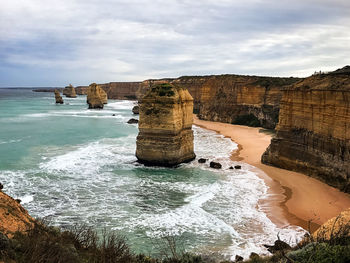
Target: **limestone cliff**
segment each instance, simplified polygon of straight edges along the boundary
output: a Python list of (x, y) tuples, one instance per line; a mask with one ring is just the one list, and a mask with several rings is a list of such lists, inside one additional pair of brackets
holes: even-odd
[(144, 97), (139, 102), (139, 133), (137, 137), (137, 143), (136, 156), (140, 162), (149, 165), (173, 166), (183, 162), (187, 162), (193, 160), (195, 156), (193, 149), (193, 136), (192, 125), (193, 119), (192, 115), (193, 109), (193, 99), (187, 90), (178, 86), (167, 84), (159, 84), (151, 87)]
[(69, 86), (65, 87), (63, 91), (63, 95), (67, 96), (65, 97), (75, 98), (77, 97), (76, 92), (74, 87), (70, 84)]
[(200, 119), (230, 123), (243, 124), (254, 123), (255, 126), (261, 126), (267, 128), (274, 128), (278, 121), (279, 109), (279, 103), (281, 99), (283, 87), (294, 83), (301, 80), (297, 78), (260, 77), (254, 76), (230, 75), (214, 75), (212, 76), (186, 76), (175, 79), (148, 80), (143, 82), (139, 91), (142, 94), (151, 86), (158, 83), (172, 83), (187, 88), (194, 100), (194, 112), (197, 113)]
[(350, 70), (343, 69), (326, 74), (320, 74), (312, 76), (284, 90), (281, 102), (279, 121), (277, 128), (277, 136), (272, 140), (270, 145), (262, 157), (262, 162), (283, 168), (302, 172), (320, 179), (329, 184), (346, 192), (350, 192)]
[[(102, 84), (97, 84), (106, 92), (109, 99), (118, 99), (125, 100), (123, 99), (135, 100), (139, 99), (138, 95), (138, 91), (140, 88), (141, 82), (112, 82), (108, 83)], [(82, 95), (86, 95), (87, 93), (88, 87), (86, 86), (77, 86), (76, 89), (77, 94)], [(145, 93), (141, 94), (144, 95)]]
[(89, 109), (97, 109), (95, 108), (103, 109), (105, 103), (106, 105), (107, 101), (107, 95), (101, 87), (95, 83), (91, 83), (87, 91), (87, 102), (89, 105)]
[(15, 232), (20, 231), (22, 232), (26, 231), (33, 226), (34, 220), (22, 206), (15, 200), (0, 190), (0, 232), (4, 234), (9, 237), (12, 237)]
[(59, 91), (56, 89), (55, 88), (55, 92), (54, 90), (56, 104), (63, 104), (63, 100), (61, 96)]

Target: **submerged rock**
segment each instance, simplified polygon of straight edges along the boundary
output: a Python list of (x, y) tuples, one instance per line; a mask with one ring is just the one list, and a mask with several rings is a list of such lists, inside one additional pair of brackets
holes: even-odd
[(75, 98), (77, 97), (76, 92), (74, 87), (70, 84), (70, 85), (65, 87), (63, 91), (63, 95), (67, 96), (65, 97)]
[(64, 103), (59, 91), (58, 91), (56, 88), (54, 92), (55, 96), (56, 104), (63, 104)]
[(234, 168), (237, 169), (241, 169), (241, 165), (235, 165)]
[(139, 106), (134, 106), (132, 109), (133, 114), (138, 115), (139, 113)]
[(203, 158), (201, 158), (197, 160), (199, 161), (197, 162), (202, 163), (206, 163), (207, 159)]
[(107, 95), (103, 89), (99, 87), (96, 83), (91, 83), (93, 84), (90, 84), (88, 89), (87, 92), (87, 102), (89, 105), (89, 109), (103, 109), (105, 103), (106, 105), (107, 101)]
[(137, 139), (137, 144), (136, 155), (138, 161), (147, 165), (174, 166), (183, 162), (188, 162), (194, 159), (192, 122), (193, 122), (193, 99), (187, 90), (175, 85), (165, 84), (161, 84), (151, 87), (144, 97), (139, 101), (139, 111), (140, 115), (139, 122), (139, 133)]
[(212, 161), (211, 160), (210, 165), (211, 168), (220, 169), (222, 168), (222, 165), (221, 164), (217, 162)]
[(126, 122), (129, 124), (137, 124), (139, 121), (137, 119), (132, 118)]

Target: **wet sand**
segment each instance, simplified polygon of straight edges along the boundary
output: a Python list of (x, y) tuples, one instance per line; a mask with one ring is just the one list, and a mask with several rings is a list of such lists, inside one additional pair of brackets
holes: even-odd
[(258, 176), (262, 178), (269, 187), (268, 196), (259, 202), (259, 207), (267, 214), (271, 221), (281, 227), (287, 226), (291, 224), (300, 226), (312, 232), (329, 219), (336, 216), (344, 210), (350, 207), (350, 195), (342, 192), (322, 182), (303, 174), (262, 164), (260, 158), (270, 143), (272, 135), (263, 129), (217, 122), (199, 120), (195, 115), (194, 118), (194, 124), (203, 128), (215, 131), (231, 139), (238, 144), (238, 150), (234, 151), (231, 156), (231, 160), (247, 163), (253, 166)]

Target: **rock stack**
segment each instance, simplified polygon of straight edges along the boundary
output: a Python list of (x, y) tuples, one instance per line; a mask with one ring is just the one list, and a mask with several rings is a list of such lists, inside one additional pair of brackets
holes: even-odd
[(74, 87), (70, 84), (70, 85), (65, 87), (63, 91), (63, 95), (67, 96), (65, 97), (75, 98), (77, 97), (76, 92)]
[(147, 165), (170, 166), (174, 166), (184, 162), (188, 162), (194, 159), (192, 122), (193, 122), (193, 99), (188, 90), (174, 85), (164, 83), (153, 86), (139, 102), (139, 133), (137, 139), (137, 143), (136, 156), (139, 162)]
[(56, 105), (57, 104), (63, 104), (63, 100), (60, 94), (60, 93), (56, 88), (54, 92), (55, 94)]
[(107, 103), (107, 95), (103, 89), (99, 87), (100, 86), (95, 83), (91, 83), (93, 84), (90, 84), (88, 89), (87, 92), (87, 102), (89, 105), (89, 109), (103, 109), (105, 103), (106, 105)]

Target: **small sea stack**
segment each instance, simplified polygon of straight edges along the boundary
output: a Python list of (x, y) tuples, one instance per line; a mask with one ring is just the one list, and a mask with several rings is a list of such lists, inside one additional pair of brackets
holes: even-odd
[(139, 133), (137, 137), (137, 141), (136, 156), (139, 162), (146, 165), (167, 166), (174, 166), (184, 162), (189, 162), (195, 158), (193, 147), (193, 135), (192, 126), (193, 118), (192, 114), (193, 110), (193, 99), (187, 89), (166, 83), (153, 86), (149, 90), (139, 102)]
[(60, 93), (56, 88), (54, 92), (55, 96), (56, 104), (63, 104), (64, 102), (63, 103), (63, 99), (60, 94)]
[(88, 89), (87, 92), (87, 102), (89, 105), (89, 109), (103, 109), (105, 103), (106, 105), (107, 103), (107, 95), (105, 91), (95, 83), (91, 83), (93, 84), (90, 84)]
[(65, 87), (63, 91), (63, 95), (65, 95), (67, 97), (71, 98), (75, 98), (77, 97), (76, 92), (74, 87), (70, 84), (70, 85)]

